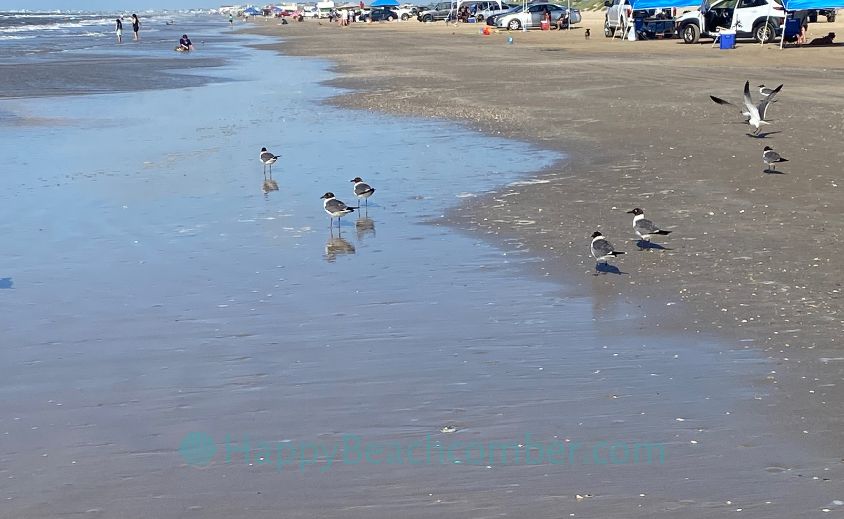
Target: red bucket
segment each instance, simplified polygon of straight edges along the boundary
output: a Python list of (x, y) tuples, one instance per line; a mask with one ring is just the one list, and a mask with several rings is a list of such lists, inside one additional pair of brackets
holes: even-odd
[(541, 30), (546, 31), (550, 30), (550, 22), (544, 20), (542, 21), (541, 22)]

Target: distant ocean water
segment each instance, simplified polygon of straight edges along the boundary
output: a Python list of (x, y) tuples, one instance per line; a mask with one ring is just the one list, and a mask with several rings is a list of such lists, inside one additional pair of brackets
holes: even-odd
[[(0, 11), (0, 62), (17, 62), (28, 56), (36, 56), (40, 58), (54, 53), (95, 49), (111, 43), (115, 37), (115, 19), (121, 16), (124, 24), (124, 41), (132, 40), (131, 16), (132, 12), (91, 12), (77, 11), (49, 12), (27, 11)], [(142, 11), (137, 13), (141, 21), (141, 37), (157, 39), (178, 31), (177, 27), (182, 27), (198, 17), (207, 15), (208, 11)]]
[[(0, 12), (0, 98), (40, 97), (184, 87), (206, 83), (209, 79), (196, 75), (172, 74), (176, 72), (222, 65), (231, 55), (233, 33), (226, 18), (205, 10), (189, 11), (137, 11), (141, 22), (140, 41), (132, 41), (131, 12)], [(189, 56), (173, 52), (181, 34), (189, 34), (198, 50)], [(115, 21), (120, 16), (123, 21), (123, 44), (116, 43)]]

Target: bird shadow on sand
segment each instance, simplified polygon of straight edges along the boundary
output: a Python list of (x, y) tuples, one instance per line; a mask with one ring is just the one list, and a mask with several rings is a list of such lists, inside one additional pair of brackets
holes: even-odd
[(770, 135), (774, 135), (782, 132), (780, 131), (773, 131), (769, 132), (761, 132), (757, 134), (750, 133), (746, 133), (747, 136), (759, 139), (763, 139), (769, 136)]
[(627, 273), (623, 272), (617, 267), (613, 265), (606, 263), (596, 263), (595, 270), (595, 276), (602, 274), (611, 274), (622, 275)]
[(778, 170), (773, 170), (769, 168), (768, 169), (764, 169), (763, 172), (764, 174), (773, 175), (783, 175), (786, 173), (785, 172)]
[(6, 278), (0, 278), (0, 289), (12, 289), (13, 287), (13, 282), (12, 278), (8, 277)]
[(657, 243), (650, 242), (645, 240), (636, 240), (636, 246), (641, 250), (673, 250)]

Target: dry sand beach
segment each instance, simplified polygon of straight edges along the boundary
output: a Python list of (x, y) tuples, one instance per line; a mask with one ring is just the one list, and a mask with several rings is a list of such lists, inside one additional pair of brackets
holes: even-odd
[[(641, 311), (640, 329), (670, 329), (692, 335), (714, 330), (741, 348), (757, 349), (770, 359), (772, 368), (766, 376), (746, 382), (758, 392), (759, 405), (789, 439), (812, 448), (824, 465), (834, 468), (844, 457), (844, 386), (842, 382), (842, 277), (840, 255), (844, 209), (841, 174), (844, 91), (843, 47), (783, 49), (743, 41), (731, 52), (711, 48), (709, 43), (686, 45), (677, 40), (633, 42), (605, 39), (601, 31), (602, 13), (584, 13), (585, 23), (571, 31), (479, 34), (480, 26), (408, 23), (355, 24), (345, 29), (327, 23), (255, 24), (254, 32), (281, 36), (285, 41), (271, 47), (284, 54), (330, 58), (340, 76), (331, 83), (354, 90), (330, 101), (338, 106), (455, 120), (489, 134), (512, 137), (564, 152), (569, 158), (535, 174), (535, 181), (504, 187), (457, 207), (450, 216), (454, 225), (472, 232), (478, 231), (509, 250), (542, 256), (534, 274), (572, 283), (584, 294), (615, 294)], [(785, 85), (762, 139), (751, 137), (736, 110), (723, 109), (709, 100), (710, 93), (740, 103), (743, 82)], [(625, 275), (590, 276), (594, 262), (588, 252), (589, 234), (599, 228), (627, 255), (614, 262)], [(641, 206), (649, 217), (674, 234), (658, 241), (668, 249), (637, 252), (627, 210)], [(760, 155), (767, 144), (789, 159), (779, 175), (764, 174)], [(841, 22), (812, 24), (809, 38), (843, 31)], [(684, 307), (684, 317), (666, 314), (666, 304)], [(473, 161), (471, 155), (438, 157), (445, 161)], [(591, 27), (591, 39), (585, 40), (583, 27)]]

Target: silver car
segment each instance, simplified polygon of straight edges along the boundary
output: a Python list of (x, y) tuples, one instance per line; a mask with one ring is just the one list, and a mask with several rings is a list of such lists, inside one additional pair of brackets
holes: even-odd
[(558, 4), (544, 3), (534, 3), (527, 6), (527, 10), (517, 12), (503, 15), (496, 19), (496, 27), (511, 30), (518, 30), (524, 28), (531, 29), (540, 27), (546, 11), (550, 12), (552, 26), (558, 20), (563, 13), (569, 12), (569, 24), (570, 26), (581, 22), (582, 18), (579, 10), (573, 8), (569, 11), (567, 7)]

